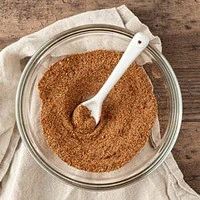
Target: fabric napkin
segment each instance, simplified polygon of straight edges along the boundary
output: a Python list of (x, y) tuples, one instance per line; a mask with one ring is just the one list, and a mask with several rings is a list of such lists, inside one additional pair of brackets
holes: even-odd
[(121, 7), (87, 12), (58, 21), (40, 31), (27, 36), (7, 47), (0, 52), (0, 179), (1, 183), (0, 194), (0, 199), (5, 200), (14, 200), (33, 199), (52, 200), (56, 199), (63, 200), (68, 200), (78, 199), (85, 200), (96, 199), (94, 200), (106, 199), (110, 200), (115, 199), (125, 199), (130, 200), (137, 199), (141, 200), (152, 199), (181, 199), (185, 200), (196, 199), (200, 199), (198, 195), (183, 181), (183, 176), (171, 154), (169, 155), (162, 165), (151, 174), (144, 179), (136, 183), (120, 189), (110, 191), (100, 192), (90, 191), (79, 189), (63, 183), (45, 171), (36, 163), (22, 143), (15, 123), (14, 102), (17, 85), (22, 71), (25, 65), (26, 58), (32, 56), (39, 47), (43, 43), (55, 35), (70, 28), (86, 24), (110, 24), (128, 28), (134, 32), (143, 31), (151, 38), (151, 45), (161, 51), (161, 43), (159, 38), (153, 36), (146, 25), (142, 24), (136, 16), (125, 6), (119, 6)]

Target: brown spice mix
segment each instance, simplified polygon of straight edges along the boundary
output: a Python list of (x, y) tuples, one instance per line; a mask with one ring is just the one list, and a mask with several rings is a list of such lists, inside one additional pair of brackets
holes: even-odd
[(93, 132), (96, 126), (96, 124), (95, 120), (91, 115), (91, 111), (86, 107), (82, 105), (79, 105), (74, 111), (72, 117), (72, 122), (74, 126), (75, 132), (78, 132), (82, 134), (87, 134)]
[(95, 51), (68, 56), (52, 65), (45, 73), (38, 85), (42, 102), (41, 117), (41, 121), (43, 132), (49, 147), (64, 161), (68, 164), (79, 169), (94, 172), (103, 172), (115, 170), (121, 167), (131, 160), (147, 141), (157, 113), (157, 104), (152, 87), (147, 75), (142, 67), (133, 63), (109, 94), (104, 103), (100, 122), (95, 129), (91, 121), (84, 126), (80, 128), (79, 123), (84, 118), (77, 115), (75, 120), (72, 119), (73, 113), (76, 107), (82, 102), (96, 94), (108, 77), (118, 62), (123, 53), (103, 50), (97, 50)]

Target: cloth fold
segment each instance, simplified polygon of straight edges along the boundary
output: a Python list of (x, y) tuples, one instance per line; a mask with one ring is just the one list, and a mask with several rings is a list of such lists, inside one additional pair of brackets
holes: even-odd
[(158, 169), (144, 179), (136, 183), (123, 188), (111, 191), (101, 192), (88, 191), (75, 188), (69, 185), (64, 184), (40, 168), (31, 156), (20, 140), (19, 134), (15, 124), (14, 102), (16, 89), (20, 76), (25, 64), (22, 61), (26, 58), (32, 56), (39, 47), (43, 43), (55, 35), (70, 28), (86, 24), (110, 24), (127, 28), (134, 32), (141, 31), (145, 32), (151, 38), (151, 45), (161, 51), (161, 43), (159, 37), (154, 37), (146, 25), (142, 24), (138, 18), (125, 6), (119, 6), (121, 7), (87, 12), (58, 21), (51, 25), (33, 34), (26, 36), (4, 49), (0, 53), (0, 141), (0, 178), (1, 184), (0, 195), (0, 199), (4, 200), (33, 199), (58, 199), (62, 200), (67, 199), (73, 200), (74, 199), (106, 199), (110, 200), (115, 199), (184, 199), (199, 199), (199, 197), (184, 181), (182, 175), (171, 154)]

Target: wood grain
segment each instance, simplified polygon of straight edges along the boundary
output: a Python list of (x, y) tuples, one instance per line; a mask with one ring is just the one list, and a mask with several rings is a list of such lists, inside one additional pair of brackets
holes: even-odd
[(173, 153), (178, 164), (184, 175), (186, 182), (195, 190), (200, 194), (200, 117), (200, 32), (200, 0), (146, 0), (114, 0), (110, 1), (106, 0), (101, 0), (97, 1), (91, 0), (82, 0), (78, 1), (72, 0), (38, 0), (34, 1), (22, 0), (1, 0), (0, 5), (0, 48), (3, 48), (23, 36), (36, 31), (58, 20), (84, 11), (104, 8), (108, 8), (125, 4), (146, 24), (147, 24), (153, 33), (161, 37), (163, 44), (163, 52), (172, 65), (177, 76), (181, 87), (183, 98), (184, 106), (183, 123), (179, 138), (173, 150)]

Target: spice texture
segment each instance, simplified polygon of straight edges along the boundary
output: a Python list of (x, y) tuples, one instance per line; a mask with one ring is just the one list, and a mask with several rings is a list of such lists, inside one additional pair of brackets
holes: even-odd
[[(140, 151), (147, 141), (157, 113), (157, 104), (150, 81), (144, 69), (136, 64), (131, 65), (109, 94), (103, 104), (100, 123), (95, 127), (94, 121), (90, 118), (84, 117), (91, 115), (85, 109), (85, 115), (80, 115), (80, 112), (74, 113), (74, 111), (80, 103), (90, 98), (96, 94), (111, 73), (121, 57), (123, 53), (119, 52), (102, 50), (95, 51), (72, 55), (68, 56), (52, 65), (45, 73), (40, 81), (38, 86), (42, 103), (41, 112), (41, 123), (44, 135), (48, 145), (63, 161), (72, 166), (82, 170), (94, 172), (106, 172), (118, 169), (124, 165), (134, 157), (138, 151)], [(82, 122), (86, 119), (85, 123)]]
[(74, 110), (72, 118), (72, 122), (74, 125), (75, 130), (76, 128), (76, 132), (79, 132), (85, 134), (86, 132), (86, 134), (91, 132), (95, 129), (96, 125), (95, 119), (91, 116), (91, 111), (86, 107), (82, 105), (80, 105)]

